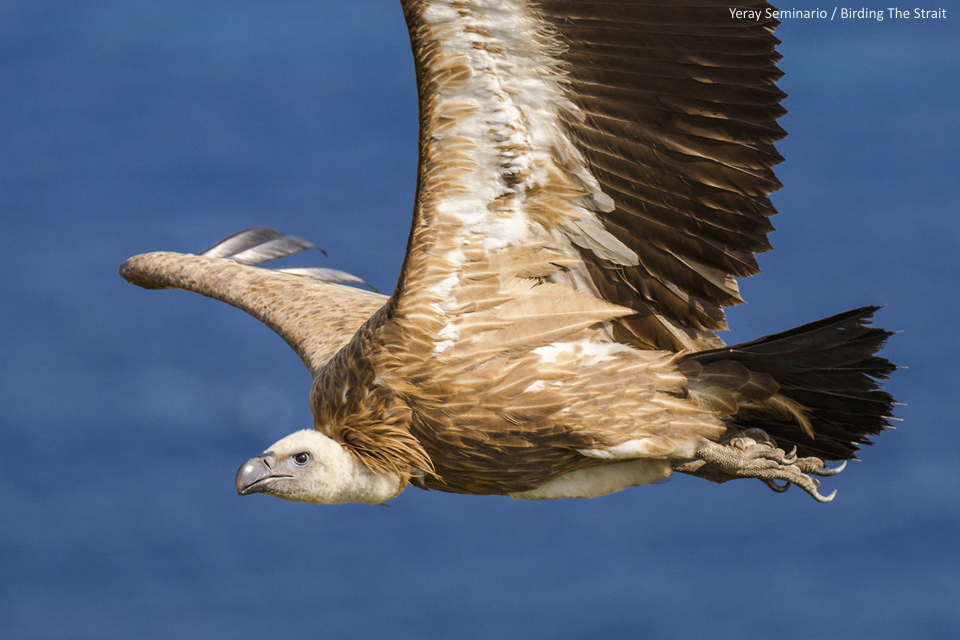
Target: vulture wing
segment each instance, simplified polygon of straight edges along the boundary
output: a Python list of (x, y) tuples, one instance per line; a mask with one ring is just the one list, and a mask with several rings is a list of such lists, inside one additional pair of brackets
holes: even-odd
[[(723, 344), (712, 332), (725, 327), (723, 307), (741, 302), (735, 277), (758, 273), (755, 253), (771, 248), (766, 239), (774, 209), (767, 196), (781, 186), (771, 168), (782, 160), (773, 144), (785, 134), (775, 121), (782, 113), (774, 19), (734, 19), (726, 1), (693, 0), (680, 7), (666, 0), (402, 0), (414, 52), (420, 100), (420, 162), (414, 219), (406, 257), (394, 301), (404, 344), (437, 355), (478, 357), (487, 349), (536, 348), (603, 321), (614, 339), (641, 348), (666, 350), (703, 349)], [(763, 16), (767, 3), (751, 6)]]
[(312, 374), (316, 375), (330, 358), (353, 337), (358, 328), (382, 307), (387, 298), (379, 294), (336, 284), (340, 282), (363, 283), (360, 279), (341, 271), (326, 269), (266, 269), (258, 265), (305, 250), (318, 248), (307, 241), (285, 235), (273, 229), (258, 227), (234, 234), (197, 255), (168, 252), (155, 252), (131, 257), (121, 266), (120, 273), (127, 281), (145, 288), (177, 288), (196, 292), (227, 303), (251, 314), (275, 331), (296, 351)]

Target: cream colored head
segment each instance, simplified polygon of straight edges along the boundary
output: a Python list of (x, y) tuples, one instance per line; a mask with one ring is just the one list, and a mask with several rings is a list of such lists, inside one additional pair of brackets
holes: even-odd
[(315, 430), (302, 430), (283, 438), (270, 447), (261, 455), (249, 460), (240, 467), (236, 479), (236, 487), (239, 494), (263, 493), (287, 500), (319, 504), (328, 504), (352, 502), (378, 504), (396, 496), (404, 488), (400, 478), (394, 475), (372, 471), (339, 443)]

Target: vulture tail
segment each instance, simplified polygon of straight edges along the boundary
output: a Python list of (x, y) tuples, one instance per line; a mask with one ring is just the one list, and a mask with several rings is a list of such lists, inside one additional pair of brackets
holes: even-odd
[(743, 344), (690, 354), (680, 362), (680, 369), (691, 381), (691, 393), (702, 397), (706, 402), (725, 407), (729, 422), (740, 429), (759, 428), (777, 440), (781, 447), (795, 445), (800, 457), (812, 456), (825, 460), (855, 459), (859, 445), (872, 444), (870, 437), (879, 435), (889, 424), (895, 402), (890, 394), (880, 389), (880, 382), (898, 367), (877, 354), (891, 333), (868, 325), (877, 307), (863, 307)]

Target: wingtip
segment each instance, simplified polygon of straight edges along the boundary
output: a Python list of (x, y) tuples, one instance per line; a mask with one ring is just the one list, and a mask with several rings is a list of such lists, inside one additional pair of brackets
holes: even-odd
[(135, 276), (135, 265), (137, 256), (134, 256), (124, 261), (120, 266), (118, 272), (121, 277), (129, 282), (134, 282), (132, 280)]
[(155, 252), (151, 253), (139, 254), (129, 258), (122, 263), (119, 268), (119, 275), (128, 282), (137, 286), (148, 289), (158, 289), (167, 288), (166, 286), (158, 283), (155, 278), (151, 277), (151, 272), (150, 266), (155, 262), (152, 258), (166, 252)]

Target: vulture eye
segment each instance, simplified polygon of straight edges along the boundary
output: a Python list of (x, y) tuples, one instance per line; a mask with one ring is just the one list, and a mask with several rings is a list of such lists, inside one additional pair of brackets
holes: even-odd
[(305, 453), (304, 451), (293, 456), (294, 461), (298, 466), (302, 466), (306, 465), (309, 460), (309, 454)]

